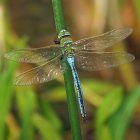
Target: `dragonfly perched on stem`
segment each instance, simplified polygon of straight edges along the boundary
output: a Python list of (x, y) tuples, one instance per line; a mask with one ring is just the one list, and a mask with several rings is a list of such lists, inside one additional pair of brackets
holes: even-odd
[(92, 71), (107, 69), (107, 68), (114, 67), (130, 62), (134, 60), (134, 56), (132, 54), (121, 52), (104, 52), (103, 50), (126, 38), (127, 37), (131, 34), (133, 30), (130, 28), (122, 28), (114, 30), (113, 30), (100, 35), (99, 36), (82, 39), (75, 42), (72, 41), (70, 33), (66, 30), (61, 30), (58, 36), (58, 41), (59, 39), (60, 44), (53, 45), (35, 49), (21, 49), (12, 51), (6, 54), (5, 55), (6, 58), (16, 61), (20, 62), (31, 63), (36, 63), (40, 65), (36, 67), (25, 72), (18, 76), (15, 80), (15, 84), (18, 85), (27, 85), (36, 84), (40, 83), (47, 82), (54, 79), (58, 76), (62, 74), (65, 70), (63, 63), (66, 62), (68, 63), (72, 72), (72, 74), (76, 91), (78, 96), (78, 101), (81, 114), (84, 120), (86, 117), (86, 111), (84, 102), (83, 97), (83, 93), (81, 87), (80, 81), (75, 66), (83, 70)]

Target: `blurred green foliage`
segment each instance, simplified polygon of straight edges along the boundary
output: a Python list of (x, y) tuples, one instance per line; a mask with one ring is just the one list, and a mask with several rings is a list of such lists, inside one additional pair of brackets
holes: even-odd
[[(70, 134), (70, 128), (66, 113), (67, 109), (66, 98), (63, 82), (60, 80), (57, 86), (52, 86), (53, 84), (49, 86), (50, 90), (47, 90), (46, 86), (34, 87), (17, 87), (12, 84), (18, 68), (19, 64), (10, 61), (6, 61), (3, 57), (4, 53), (2, 48), (0, 47), (1, 54), (0, 67), (0, 134), (0, 140), (40, 140), (38, 139), (47, 140), (54, 140), (71, 139)], [(139, 82), (132, 83), (133, 86), (130, 88), (126, 83), (130, 85), (133, 80), (127, 81), (122, 78), (124, 85), (119, 81), (120, 84), (116, 84), (116, 81), (112, 82), (106, 82), (98, 77), (96, 77), (97, 80), (90, 78), (89, 80), (86, 76), (85, 80), (82, 80), (82, 86), (84, 91), (84, 95), (87, 105), (89, 117), (90, 118), (85, 125), (90, 124), (94, 130), (94, 134), (92, 133), (91, 139), (102, 140), (126, 140), (127, 133), (132, 124), (135, 120), (135, 116), (136, 110), (138, 117), (137, 121), (138, 131), (140, 128), (139, 122), (140, 120), (140, 110), (136, 108), (139, 103), (140, 99), (140, 87)], [(4, 22), (4, 28), (5, 32), (3, 35), (4, 37), (5, 51), (8, 51), (12, 48), (25, 48), (28, 44), (28, 37), (24, 37), (18, 38), (15, 34), (10, 23), (10, 18), (8, 15), (8, 11), (1, 20), (5, 21)], [(138, 26), (134, 28), (137, 30), (137, 31), (129, 42), (135, 42), (135, 44), (139, 44), (139, 32), (140, 27), (139, 23), (140, 15), (140, 4), (139, 0), (135, 0), (133, 5), (136, 12), (134, 17), (137, 19), (130, 18), (131, 22)], [(133, 77), (134, 80), (140, 76), (133, 71), (127, 72), (130, 67), (135, 68), (132, 66), (122, 69), (123, 72), (117, 71), (116, 77)], [(131, 6), (127, 1), (120, 2), (122, 10)], [(134, 51), (139, 59), (139, 47)], [(6, 8), (6, 5), (0, 5), (1, 10)], [(140, 136), (136, 139), (133, 136), (131, 140), (135, 140), (139, 140)], [(101, 10), (98, 7), (95, 13)], [(89, 131), (87, 126), (85, 131), (82, 127), (85, 132)], [(136, 66), (139, 66), (139, 60)], [(88, 140), (88, 137), (83, 140)], [(81, 121), (81, 125), (83, 128), (82, 122)], [(82, 3), (79, 7), (82, 7)], [(79, 25), (81, 29), (83, 27)], [(128, 89), (132, 89), (129, 92)], [(86, 6), (84, 2), (84, 7)], [(124, 8), (122, 4), (125, 6)]]
[(124, 100), (122, 87), (119, 87), (117, 88), (113, 91), (105, 98), (97, 112), (95, 123), (96, 121), (96, 124), (97, 134), (96, 134), (99, 140), (103, 140), (101, 139), (108, 140), (124, 140), (125, 138), (126, 133), (129, 127), (134, 111), (135, 113), (136, 104), (137, 106), (140, 99), (140, 85), (138, 85)]

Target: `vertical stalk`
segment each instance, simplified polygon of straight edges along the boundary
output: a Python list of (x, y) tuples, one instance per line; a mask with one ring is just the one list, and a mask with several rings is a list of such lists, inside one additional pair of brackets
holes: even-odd
[[(73, 140), (82, 140), (81, 133), (80, 123), (78, 111), (77, 107), (77, 103), (76, 98), (74, 86), (73, 79), (70, 67), (69, 66), (66, 61), (65, 63), (66, 71), (64, 73), (64, 78), (66, 90), (67, 98), (69, 113), (71, 128), (72, 130)], [(53, 9), (54, 13), (54, 16), (56, 28), (57, 33), (58, 35), (60, 31), (65, 28), (64, 24), (64, 20), (63, 16), (61, 0), (52, 0)]]

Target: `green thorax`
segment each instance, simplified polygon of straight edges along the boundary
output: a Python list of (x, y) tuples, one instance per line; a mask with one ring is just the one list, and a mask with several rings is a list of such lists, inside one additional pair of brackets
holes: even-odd
[(73, 55), (72, 42), (73, 44), (73, 42), (70, 36), (72, 35), (66, 30), (64, 29), (62, 30), (61, 30), (58, 36), (58, 40), (59, 39), (63, 54), (66, 54), (68, 56)]

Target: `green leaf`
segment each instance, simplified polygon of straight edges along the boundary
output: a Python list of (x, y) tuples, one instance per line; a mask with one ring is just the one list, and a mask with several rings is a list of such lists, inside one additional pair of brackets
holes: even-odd
[(31, 89), (26, 87), (24, 89), (23, 87), (21, 88), (22, 87), (18, 88), (17, 97), (18, 109), (20, 114), (21, 128), (20, 140), (30, 139), (30, 140), (34, 139), (33, 136), (33, 130), (32, 119), (32, 115), (35, 109), (36, 105), (36, 98), (35, 94)]
[(58, 131), (61, 132), (62, 130), (62, 124), (56, 113), (54, 111), (51, 106), (47, 101), (42, 98), (40, 101), (40, 106), (43, 113), (47, 119), (47, 120), (51, 122), (52, 126)]
[(12, 101), (14, 88), (12, 84), (12, 82), (14, 74), (16, 68), (16, 64), (11, 62), (8, 62), (7, 67), (8, 68), (4, 71), (0, 73), (0, 86), (1, 84), (0, 93), (0, 105), (2, 108), (1, 107), (0, 123), (0, 139), (4, 139), (5, 126), (5, 122), (6, 118), (7, 115), (10, 110), (11, 105)]
[(87, 79), (88, 80), (84, 80), (87, 82), (82, 82), (82, 86), (84, 95), (84, 99), (88, 102), (94, 106), (99, 106), (101, 103), (104, 97), (113, 90), (113, 89), (118, 86), (116, 86), (110, 83), (105, 82), (97, 80), (93, 80)]
[[(14, 87), (12, 83), (13, 83), (13, 79), (14, 75), (15, 72), (17, 67), (17, 63), (12, 62), (7, 60), (8, 61), (4, 60), (3, 53), (2, 56), (2, 60), (0, 66), (1, 64), (0, 73), (0, 105), (2, 108), (1, 107), (0, 122), (0, 140), (4, 140), (5, 124), (6, 117), (10, 110), (11, 104), (12, 103)], [(8, 25), (9, 25), (7, 14), (6, 13), (4, 19), (2, 19), (4, 22), (5, 27), (4, 30), (4, 42), (6, 42), (8, 43), (4, 45), (7, 47), (14, 45), (15, 47), (15, 44), (18, 45), (19, 48), (24, 48), (27, 42), (27, 38), (22, 38), (18, 40), (13, 39), (13, 35)], [(8, 39), (12, 40), (13, 44), (10, 43), (12, 42), (7, 42)], [(5, 69), (2, 70), (2, 67), (4, 63), (5, 68)], [(6, 62), (8, 63), (5, 64), (5, 62)], [(3, 8), (5, 7), (0, 7)]]
[(34, 114), (32, 120), (33, 118), (33, 123), (35, 127), (39, 132), (42, 138), (42, 140), (62, 140), (61, 136), (59, 134), (56, 130), (52, 125), (51, 122), (50, 122), (43, 117), (38, 114)]
[(89, 89), (90, 89), (96, 93), (98, 93), (100, 95), (105, 95), (113, 89), (114, 89), (115, 86), (111, 83), (103, 82), (104, 81), (94, 80), (86, 79), (84, 83), (84, 80), (82, 83), (82, 87), (86, 89), (86, 90)]
[(123, 140), (125, 139), (125, 135), (131, 121), (133, 114), (135, 111), (136, 106), (138, 103), (140, 99), (140, 85), (138, 85), (128, 96), (122, 103), (120, 107), (118, 108), (117, 112), (115, 112), (109, 120), (108, 122), (111, 134), (112, 134), (112, 139), (115, 140)]
[(123, 91), (122, 87), (116, 87), (118, 88), (114, 88), (103, 101), (97, 111), (96, 120), (95, 119), (96, 127), (96, 133), (98, 140), (102, 140), (104, 137), (104, 140), (111, 140), (110, 132), (109, 131), (108, 127), (106, 123), (107, 121), (110, 117), (117, 109), (120, 105), (122, 100)]

